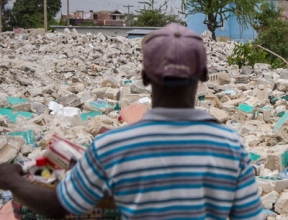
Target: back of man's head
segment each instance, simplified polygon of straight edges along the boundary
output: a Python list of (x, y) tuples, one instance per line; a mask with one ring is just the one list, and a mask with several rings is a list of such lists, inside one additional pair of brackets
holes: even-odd
[(162, 86), (167, 86), (176, 87), (189, 85), (190, 82), (201, 81), (207, 81), (208, 77), (207, 72), (207, 62), (206, 51), (202, 37), (185, 27), (175, 23), (172, 23), (153, 32), (145, 37), (142, 42), (143, 56), (143, 70), (145, 74), (149, 79), (152, 82)]

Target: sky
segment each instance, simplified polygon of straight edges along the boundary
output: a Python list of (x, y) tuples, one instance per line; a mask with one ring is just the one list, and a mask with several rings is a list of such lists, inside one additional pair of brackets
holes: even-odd
[[(149, 1), (147, 0), (69, 0), (70, 9), (70, 12), (74, 12), (78, 10), (87, 12), (91, 10), (95, 11), (108, 10), (113, 10), (117, 9), (122, 11), (126, 13), (128, 12), (128, 8), (123, 7), (129, 5), (135, 6), (132, 8), (131, 6), (130, 10), (135, 13), (135, 10), (139, 10), (139, 6), (141, 5), (137, 2)], [(169, 0), (170, 3), (169, 6), (170, 9), (173, 8), (175, 15), (180, 9), (181, 1), (179, 0)], [(67, 12), (67, 0), (61, 0), (62, 4), (62, 7), (61, 12), (64, 14), (68, 13)], [(156, 4), (155, 5), (156, 7), (164, 3), (165, 0), (155, 0)], [(12, 0), (9, 4), (8, 7), (13, 7), (13, 2), (16, 0)]]

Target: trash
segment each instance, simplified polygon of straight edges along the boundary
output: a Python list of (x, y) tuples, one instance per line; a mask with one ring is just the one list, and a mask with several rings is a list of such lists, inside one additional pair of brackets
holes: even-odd
[(48, 108), (51, 110), (52, 110), (51, 113), (52, 115), (59, 116), (72, 117), (70, 116), (80, 115), (81, 111), (79, 108), (71, 107), (64, 107), (64, 106), (53, 101), (51, 101)]
[(140, 103), (151, 103), (152, 102), (150, 98), (146, 97), (144, 97), (140, 99), (139, 102)]
[(85, 148), (69, 141), (63, 138), (58, 135), (54, 134), (51, 139), (49, 143), (49, 147), (47, 151), (46, 151), (44, 155), (47, 159), (49, 164), (54, 167), (59, 167), (66, 170), (69, 168), (69, 164), (72, 157), (76, 157), (78, 160), (84, 154), (85, 150)]
[(12, 193), (9, 191), (2, 191), (1, 196), (2, 201), (3, 199), (3, 203), (4, 205), (13, 199)]

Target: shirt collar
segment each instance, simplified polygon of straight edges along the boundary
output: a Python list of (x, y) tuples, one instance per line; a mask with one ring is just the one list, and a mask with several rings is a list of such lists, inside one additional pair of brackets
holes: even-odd
[(189, 108), (153, 108), (147, 112), (143, 117), (142, 121), (149, 121), (153, 120), (156, 121), (213, 121), (219, 123), (220, 123), (218, 120), (206, 112), (202, 110)]

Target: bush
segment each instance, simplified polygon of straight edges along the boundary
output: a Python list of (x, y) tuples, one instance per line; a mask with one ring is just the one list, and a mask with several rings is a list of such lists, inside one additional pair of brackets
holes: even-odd
[(245, 65), (254, 66), (255, 63), (266, 63), (267, 61), (267, 57), (268, 53), (262, 49), (251, 43), (241, 44), (243, 43), (238, 43), (237, 45), (236, 43), (233, 51), (233, 55), (229, 56), (228, 59), (228, 63), (229, 65), (233, 65), (235, 64), (239, 66), (239, 68), (240, 68)]

